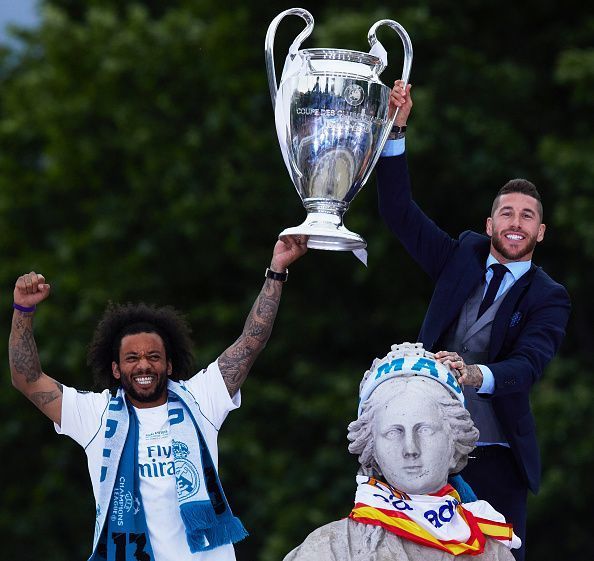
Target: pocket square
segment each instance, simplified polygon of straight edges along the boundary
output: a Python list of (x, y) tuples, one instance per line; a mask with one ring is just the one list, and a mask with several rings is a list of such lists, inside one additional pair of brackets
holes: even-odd
[(514, 327), (519, 324), (520, 321), (522, 317), (522, 313), (518, 311), (516, 311), (511, 317), (509, 327)]

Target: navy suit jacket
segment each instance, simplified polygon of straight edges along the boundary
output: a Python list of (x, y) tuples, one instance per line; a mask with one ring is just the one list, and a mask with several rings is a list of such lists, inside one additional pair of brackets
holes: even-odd
[[(499, 308), (493, 323), (487, 363), (495, 378), (495, 388), (492, 397), (493, 407), (528, 487), (536, 494), (540, 483), (540, 457), (533, 418), (529, 402), (529, 393), (533, 384), (541, 378), (544, 368), (556, 353), (564, 336), (570, 310), (570, 300), (565, 288), (551, 279), (543, 270), (533, 264), (530, 270), (519, 279), (508, 292)], [(410, 254), (433, 280), (435, 288), (423, 322), (419, 337), (425, 348), (432, 351), (449, 350), (440, 348), (440, 339), (457, 318), (465, 302), (484, 278), (486, 261), (490, 248), (490, 238), (472, 231), (464, 231), (458, 239), (453, 239), (424, 214), (412, 199), (406, 155), (380, 158), (377, 168), (380, 213), (389, 227)]]

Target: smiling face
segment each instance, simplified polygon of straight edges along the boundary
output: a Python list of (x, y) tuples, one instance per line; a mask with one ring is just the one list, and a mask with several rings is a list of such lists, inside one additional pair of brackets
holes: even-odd
[[(454, 445), (449, 426), (437, 401), (439, 392), (448, 391), (436, 387), (436, 382), (417, 377), (406, 380), (390, 380), (381, 385), (376, 391), (385, 394), (380, 407), (378, 406), (373, 421), (374, 451), (375, 460), (387, 482), (401, 491), (411, 494), (425, 494), (437, 491), (446, 484), (449, 472), (454, 466)], [(394, 396), (386, 399), (386, 395)]]
[(497, 205), (494, 209), (491, 217), (487, 218), (486, 231), (491, 238), (491, 253), (502, 264), (514, 261), (526, 261), (531, 260), (534, 249), (537, 243), (543, 239), (546, 226), (542, 223), (539, 211), (538, 201), (533, 197), (520, 193), (508, 193), (500, 196)]
[(124, 336), (121, 341), (119, 353), (119, 363), (114, 361), (111, 366), (114, 378), (119, 379), (129, 399), (134, 406), (140, 408), (154, 407), (166, 403), (167, 399), (167, 380), (171, 372), (171, 364), (166, 357), (165, 347), (160, 336), (155, 333), (138, 333)]

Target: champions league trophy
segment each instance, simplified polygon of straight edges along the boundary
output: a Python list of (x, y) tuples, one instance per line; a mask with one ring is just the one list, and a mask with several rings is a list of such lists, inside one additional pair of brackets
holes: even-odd
[[(391, 89), (378, 79), (387, 64), (386, 51), (376, 37), (376, 29), (385, 24), (397, 32), (404, 46), (402, 80), (407, 83), (412, 62), (412, 46), (408, 34), (400, 24), (392, 20), (380, 20), (369, 29), (368, 38), (371, 49), (370, 53), (340, 49), (319, 48), (299, 50), (302, 41), (310, 35), (314, 25), (313, 16), (305, 9), (293, 8), (280, 13), (269, 25), (265, 42), (266, 65), (279, 143), (285, 164), (307, 212), (307, 219), (299, 226), (286, 229), (279, 235), (309, 235), (308, 247), (329, 250), (360, 250), (366, 247), (365, 239), (343, 226), (343, 216), (350, 203), (366, 182), (379, 157), (397, 114), (389, 115), (389, 98)], [(288, 15), (298, 15), (307, 25), (290, 46), (280, 81), (277, 87), (273, 52), (275, 32), (281, 20)]]

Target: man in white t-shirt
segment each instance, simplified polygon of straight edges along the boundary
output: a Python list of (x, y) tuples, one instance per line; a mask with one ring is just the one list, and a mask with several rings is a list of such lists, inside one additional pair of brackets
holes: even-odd
[[(277, 312), (283, 284), (287, 277), (287, 267), (307, 251), (307, 238), (292, 235), (277, 241), (263, 287), (254, 304), (239, 338), (205, 369), (193, 375), (190, 331), (184, 319), (170, 307), (158, 308), (144, 304), (109, 305), (98, 326), (89, 349), (88, 362), (104, 392), (83, 392), (62, 385), (42, 371), (33, 333), (33, 318), (36, 306), (50, 295), (50, 286), (42, 275), (32, 272), (18, 278), (14, 290), (14, 310), (9, 345), (9, 358), (13, 385), (53, 421), (57, 432), (71, 437), (85, 449), (97, 510), (97, 518), (92, 560), (125, 561), (231, 561), (235, 558), (232, 543), (246, 534), (243, 526), (231, 513), (218, 478), (217, 434), (228, 412), (240, 406), (240, 388), (256, 358), (268, 341)], [(207, 503), (212, 520), (203, 524), (216, 526), (223, 517), (227, 526), (210, 534), (193, 533), (200, 524), (183, 513)], [(194, 452), (177, 436), (189, 427), (199, 452)], [(126, 533), (127, 524), (136, 524), (138, 511), (142, 513), (143, 534), (136, 530)], [(133, 487), (124, 487), (126, 462), (132, 466)]]

